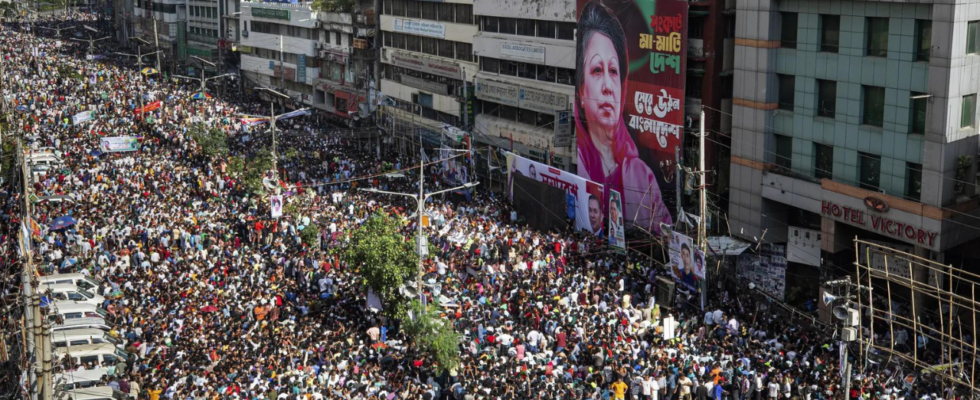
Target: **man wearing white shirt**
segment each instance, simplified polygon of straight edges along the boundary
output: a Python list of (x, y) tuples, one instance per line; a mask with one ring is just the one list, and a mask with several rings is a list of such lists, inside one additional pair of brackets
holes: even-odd
[(642, 395), (644, 400), (657, 400), (657, 395), (660, 389), (657, 381), (653, 379), (652, 374), (646, 377), (642, 384)]

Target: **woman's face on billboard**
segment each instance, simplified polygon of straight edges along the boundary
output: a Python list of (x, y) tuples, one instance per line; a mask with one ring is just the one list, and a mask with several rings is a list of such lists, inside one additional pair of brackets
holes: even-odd
[(620, 70), (617, 53), (609, 37), (600, 33), (594, 33), (590, 38), (585, 50), (584, 65), (580, 67), (585, 69), (584, 78), (579, 90), (589, 129), (594, 137), (600, 134), (608, 136), (597, 138), (604, 142), (610, 142), (620, 121), (622, 93)]

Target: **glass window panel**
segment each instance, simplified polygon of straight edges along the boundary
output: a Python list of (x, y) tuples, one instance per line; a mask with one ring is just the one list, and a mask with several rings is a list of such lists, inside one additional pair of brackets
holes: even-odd
[(881, 127), (883, 123), (884, 105), (885, 89), (880, 87), (867, 86), (863, 86), (863, 114), (862, 123), (868, 125), (877, 126)]
[(784, 48), (791, 48), (795, 49), (797, 44), (797, 28), (798, 17), (796, 13), (782, 12), (780, 15), (781, 24), (780, 29), (780, 45)]
[(889, 19), (885, 18), (867, 18), (867, 56), (886, 57), (887, 55)]
[(818, 94), (817, 115), (822, 117), (835, 118), (836, 100), (837, 81), (818, 80)]
[(840, 24), (840, 16), (834, 15), (820, 15), (821, 31), (821, 51), (826, 52), (837, 53), (839, 48)]

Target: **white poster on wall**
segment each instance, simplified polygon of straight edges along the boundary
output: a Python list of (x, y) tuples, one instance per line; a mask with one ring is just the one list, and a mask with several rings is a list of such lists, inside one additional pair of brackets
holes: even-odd
[(393, 31), (398, 32), (430, 37), (443, 38), (445, 37), (445, 24), (430, 21), (414, 20), (395, 18), (393, 22)]
[(501, 58), (507, 59), (511, 59), (534, 62), (542, 64), (545, 63), (545, 47), (519, 43), (509, 42), (501, 42), (500, 47), (500, 52)]

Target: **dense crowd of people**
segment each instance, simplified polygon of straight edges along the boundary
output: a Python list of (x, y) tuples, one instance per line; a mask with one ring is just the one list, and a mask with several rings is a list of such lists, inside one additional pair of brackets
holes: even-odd
[[(425, 229), (436, 252), (425, 262), (428, 301), (444, 309), (445, 320), (462, 334), (459, 368), (437, 375), (431, 355), (421, 352), (396, 322), (368, 309), (358, 270), (341, 256), (350, 233), (372, 214), (412, 215), (414, 200), (357, 191), (372, 186), (394, 191), (418, 191), (417, 159), (386, 153), (380, 163), (375, 152), (306, 118), (291, 119), (280, 141), (278, 177), (284, 182), (286, 207), (296, 211), (271, 219), (268, 196), (256, 196), (230, 164), (233, 156), (247, 159), (271, 144), (263, 126), (246, 126), (239, 116), (267, 112), (259, 102), (219, 98), (191, 100), (199, 84), (142, 74), (129, 59), (84, 60), (85, 44), (38, 37), (7, 25), (0, 34), (5, 72), (2, 78), (3, 101), (13, 110), (7, 126), (33, 139), (33, 148), (52, 147), (61, 152), (65, 166), (36, 173), (30, 188), (36, 196), (69, 195), (75, 201), (35, 203), (34, 256), (43, 275), (82, 271), (98, 279), (114, 334), (123, 339), (128, 359), (114, 366), (77, 364), (70, 359), (58, 360), (60, 372), (108, 367), (106, 384), (139, 399), (611, 399), (889, 399), (951, 396), (932, 386), (908, 388), (887, 369), (854, 377), (851, 394), (841, 390), (838, 342), (817, 327), (793, 323), (773, 312), (759, 312), (758, 301), (731, 282), (712, 292), (705, 310), (682, 301), (670, 311), (656, 304), (653, 281), (661, 271), (645, 260), (628, 260), (593, 237), (568, 230), (539, 232), (517, 224), (509, 204), (480, 188), (469, 202), (446, 195), (427, 204), (434, 224)], [(196, 123), (227, 134), (230, 155), (206, 155), (190, 133)], [(138, 152), (102, 152), (99, 140), (114, 136), (140, 136)], [(17, 189), (8, 186), (5, 221), (19, 227)], [(321, 231), (316, 245), (303, 242), (301, 233), (314, 223)], [(53, 219), (69, 214), (76, 222), (66, 229), (49, 229)], [(674, 337), (666, 340), (661, 321), (669, 317), (679, 322)], [(71, 116), (92, 110), (94, 119), (75, 126)], [(435, 191), (439, 184), (433, 165), (424, 178)], [(159, 100), (163, 106), (144, 114), (133, 110)], [(402, 229), (407, 239), (416, 228), (409, 218)], [(406, 177), (383, 175), (395, 169)]]

